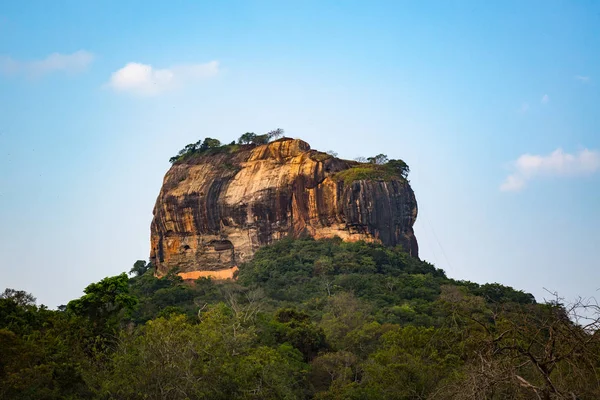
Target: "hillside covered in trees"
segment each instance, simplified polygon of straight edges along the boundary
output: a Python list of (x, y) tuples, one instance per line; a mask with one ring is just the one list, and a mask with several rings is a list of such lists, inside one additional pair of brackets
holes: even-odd
[(54, 311), (35, 304), (35, 297), (22, 291), (6, 290), (0, 299), (0, 398), (7, 399), (595, 399), (600, 398), (600, 345), (596, 331), (596, 308), (585, 304), (537, 303), (532, 295), (505, 286), (452, 280), (440, 269), (396, 249), (363, 242), (348, 243), (337, 239), (317, 240), (304, 238), (283, 240), (259, 250), (251, 261), (241, 265), (237, 281), (183, 281), (173, 272), (159, 279), (154, 276), (153, 266), (139, 260), (129, 272), (88, 285), (83, 296)]

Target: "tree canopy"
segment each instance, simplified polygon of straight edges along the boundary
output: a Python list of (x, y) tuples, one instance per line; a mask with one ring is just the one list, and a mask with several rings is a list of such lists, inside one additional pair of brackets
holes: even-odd
[(259, 250), (250, 262), (240, 265), (238, 281), (215, 281), (205, 278), (186, 283), (174, 273), (157, 279), (152, 266), (140, 260), (133, 265), (131, 279), (124, 273), (89, 285), (81, 298), (70, 301), (65, 309), (54, 311), (35, 304), (35, 298), (26, 292), (8, 289), (0, 297), (0, 399), (433, 399), (600, 399), (600, 338), (596, 333), (600, 325), (600, 311), (597, 305), (584, 303), (565, 304), (561, 298), (539, 305), (530, 294), (495, 283), (482, 285), (448, 278), (443, 271), (398, 249), (365, 242), (343, 242), (339, 238), (318, 240), (286, 238)]
[(381, 180), (385, 181), (396, 180), (400, 180), (407, 181), (410, 170), (409, 166), (402, 160), (390, 159), (384, 154), (379, 154), (372, 157), (356, 157), (357, 164), (353, 165), (349, 169), (339, 172), (337, 177), (347, 183), (359, 180)]
[(257, 145), (270, 143), (268, 142), (279, 137), (284, 134), (284, 130), (278, 127), (277, 129), (270, 131), (265, 134), (258, 135), (252, 132), (247, 132), (240, 136), (238, 140), (238, 144), (253, 144)]
[(180, 150), (176, 156), (170, 158), (169, 162), (173, 163), (184, 160), (192, 155), (202, 153), (208, 150), (222, 147), (221, 146), (221, 142), (217, 139), (208, 137), (203, 140), (205, 141), (200, 140), (194, 143), (190, 143)]
[[(203, 140), (188, 144), (183, 148), (174, 156), (168, 160), (172, 164), (186, 160), (195, 155), (202, 154), (211, 151), (217, 151), (228, 148), (235, 149), (238, 147), (234, 141), (229, 144), (223, 144), (217, 139), (208, 137)], [(238, 138), (237, 144), (240, 145), (252, 144), (256, 145), (269, 143), (270, 141), (283, 135), (284, 131), (281, 127), (263, 134), (258, 135), (252, 132), (246, 132)]]

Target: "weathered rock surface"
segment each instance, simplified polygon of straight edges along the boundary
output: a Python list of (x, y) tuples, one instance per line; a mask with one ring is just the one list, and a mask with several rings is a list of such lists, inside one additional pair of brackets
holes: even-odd
[(318, 238), (338, 236), (347, 241), (363, 240), (379, 241), (388, 246), (400, 245), (413, 256), (418, 256), (417, 242), (412, 228), (417, 216), (417, 203), (410, 185), (403, 179), (384, 181), (361, 180), (348, 183), (336, 178), (336, 173), (352, 167), (356, 162), (339, 159), (310, 149), (309, 144), (301, 140), (284, 138), (265, 145), (245, 145), (232, 152), (226, 151), (198, 154), (173, 165), (166, 175), (154, 209), (154, 216), (151, 226), (151, 260), (160, 276), (175, 268), (182, 272), (199, 271), (211, 271), (234, 267), (249, 259), (258, 248), (289, 235), (295, 236), (308, 235)]

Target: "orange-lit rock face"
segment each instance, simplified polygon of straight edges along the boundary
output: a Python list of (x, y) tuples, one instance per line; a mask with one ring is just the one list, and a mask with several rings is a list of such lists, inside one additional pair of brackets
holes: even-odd
[(379, 241), (388, 246), (400, 245), (413, 256), (418, 256), (418, 246), (412, 227), (417, 217), (417, 203), (410, 185), (402, 180), (380, 181), (361, 180), (347, 184), (335, 178), (336, 173), (351, 167), (355, 162), (338, 159), (313, 150), (305, 141), (284, 138), (262, 146), (245, 145), (233, 153), (202, 154), (173, 165), (166, 175), (154, 209), (154, 217), (151, 227), (151, 261), (156, 267), (157, 274), (162, 275), (176, 267), (182, 272), (201, 271), (214, 271), (239, 265), (250, 258), (258, 248), (289, 235), (296, 237), (307, 234), (319, 238), (338, 236), (347, 241), (363, 240)]
[(222, 280), (235, 279), (235, 274), (238, 270), (237, 266), (220, 270), (212, 271), (197, 271), (183, 272), (176, 274), (184, 280), (195, 280), (201, 278), (209, 278), (217, 280)]

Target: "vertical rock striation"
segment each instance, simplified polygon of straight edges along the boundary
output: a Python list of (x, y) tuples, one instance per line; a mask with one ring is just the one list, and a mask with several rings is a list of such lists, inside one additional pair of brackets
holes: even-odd
[(404, 179), (366, 180), (349, 181), (338, 177), (338, 173), (357, 166), (356, 162), (339, 159), (311, 149), (307, 142), (284, 138), (265, 145), (246, 145), (214, 149), (174, 164), (166, 175), (154, 209), (154, 216), (151, 226), (151, 260), (160, 276), (175, 268), (182, 272), (201, 271), (214, 271), (235, 266), (249, 259), (258, 248), (289, 235), (293, 236), (310, 235), (317, 238), (338, 236), (347, 241), (379, 241), (388, 246), (400, 245), (413, 256), (418, 257), (417, 242), (412, 228), (417, 216), (417, 203), (411, 187)]

